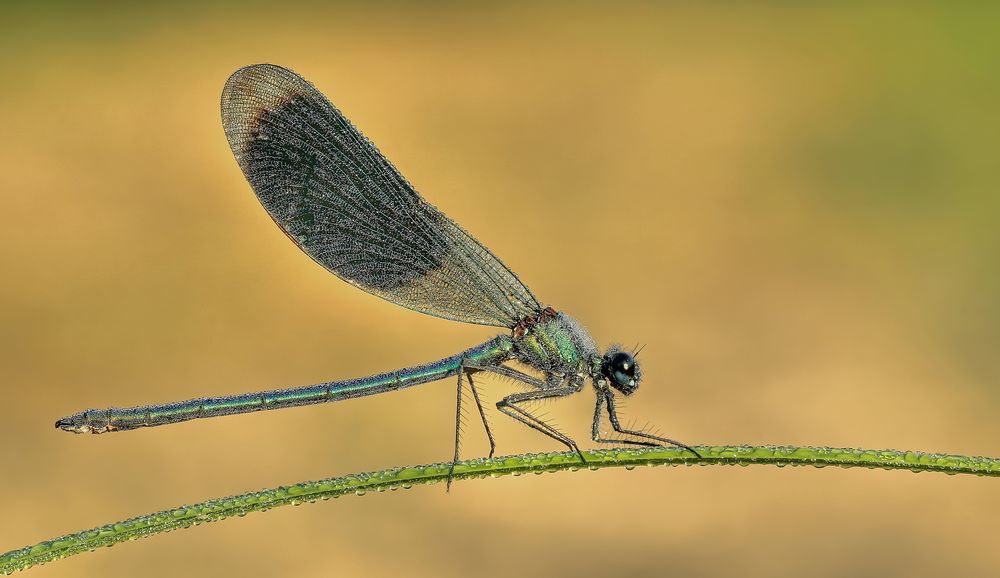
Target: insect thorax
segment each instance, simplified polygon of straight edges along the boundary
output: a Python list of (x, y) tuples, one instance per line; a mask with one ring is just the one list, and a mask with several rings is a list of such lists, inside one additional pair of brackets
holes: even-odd
[(514, 330), (514, 353), (519, 361), (542, 371), (564, 375), (574, 373), (590, 374), (590, 361), (597, 353), (596, 345), (587, 331), (573, 318), (563, 313), (548, 308), (536, 316), (522, 321)]

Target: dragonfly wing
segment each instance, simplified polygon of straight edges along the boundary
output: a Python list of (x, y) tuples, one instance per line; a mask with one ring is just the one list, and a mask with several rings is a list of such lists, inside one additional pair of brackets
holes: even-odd
[(425, 201), (387, 160), (314, 86), (292, 71), (274, 65), (260, 64), (239, 69), (228, 80), (222, 94), (222, 120), (229, 143), (249, 183), (272, 218), (305, 253), (342, 279), (384, 299), (427, 314), (475, 324), (510, 327), (541, 309), (533, 295), (497, 257), (449, 218)]

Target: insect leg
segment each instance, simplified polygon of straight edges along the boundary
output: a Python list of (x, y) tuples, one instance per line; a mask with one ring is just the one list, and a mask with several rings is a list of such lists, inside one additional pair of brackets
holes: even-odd
[(502, 399), (497, 403), (497, 407), (502, 413), (531, 428), (555, 439), (580, 455), (582, 461), (586, 461), (581, 451), (576, 443), (564, 434), (518, 405), (523, 402), (542, 399), (562, 397), (582, 390), (583, 386), (582, 382), (554, 388), (549, 386), (545, 381), (504, 365), (479, 365), (465, 364), (468, 369), (490, 372), (532, 385), (538, 391), (514, 393)]
[(539, 389), (547, 388), (548, 384), (545, 381), (510, 367), (503, 365), (481, 365), (469, 363), (464, 363), (465, 368), (477, 371), (485, 371), (489, 372), (531, 385)]
[(476, 405), (482, 420), (483, 425), (489, 441), (490, 449), (488, 457), (491, 458), (494, 456), (496, 444), (483, 406), (479, 394), (477, 387), (474, 382), (470, 372), (467, 376)]
[[(662, 446), (664, 443), (688, 450), (696, 456), (702, 458), (701, 454), (688, 445), (671, 439), (633, 430), (626, 429), (622, 427), (618, 418), (613, 394), (606, 390), (603, 395), (598, 397), (593, 428), (594, 440), (603, 443), (622, 443), (652, 447)], [(600, 410), (603, 402), (607, 402), (607, 410), (612, 427), (617, 433), (643, 438), (643, 440), (617, 439), (604, 438), (600, 436), (599, 428)]]
[(462, 390), (463, 372), (461, 367), (457, 374), (457, 394), (456, 411), (455, 434), (454, 453), (453, 460), (449, 469), (446, 485), (446, 492), (450, 491), (450, 488), (455, 467), (460, 457), (461, 418), (462, 394)]
[(577, 443), (564, 434), (518, 405), (524, 402), (543, 399), (561, 397), (582, 391), (582, 383), (575, 383), (570, 385), (562, 387), (529, 392), (522, 392), (509, 395), (498, 402), (497, 407), (500, 411), (519, 422), (558, 441), (577, 453), (583, 462), (587, 462)]
[[(496, 444), (476, 385), (471, 375), (476, 371), (494, 370), (493, 366), (483, 366), (463, 361), (458, 373), (455, 441), (454, 454), (447, 481), (446, 491), (450, 490), (450, 486), (453, 478), (454, 469), (460, 458), (462, 388), (463, 373), (468, 381), (490, 445), (489, 458), (494, 456)], [(531, 378), (525, 374), (524, 378)]]

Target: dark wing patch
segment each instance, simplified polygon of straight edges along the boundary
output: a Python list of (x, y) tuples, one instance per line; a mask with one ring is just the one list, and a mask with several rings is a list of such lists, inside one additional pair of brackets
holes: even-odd
[(245, 67), (232, 74), (221, 95), (223, 124), (233, 152), (257, 196), (272, 218), (305, 253), (342, 279), (384, 299), (424, 313), (470, 323), (508, 327), (542, 309), (530, 291), (492, 253), (432, 205), (426, 202), (379, 152), (316, 88), (293, 72), (277, 66), (264, 64)]

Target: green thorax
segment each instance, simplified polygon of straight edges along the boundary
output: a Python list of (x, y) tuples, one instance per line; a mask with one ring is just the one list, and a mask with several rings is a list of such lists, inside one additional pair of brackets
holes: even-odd
[(564, 374), (571, 373), (590, 373), (591, 360), (597, 355), (596, 347), (591, 337), (576, 320), (563, 313), (546, 310), (552, 313), (542, 313), (535, 319), (529, 319), (514, 330), (514, 351), (518, 360), (542, 371)]

